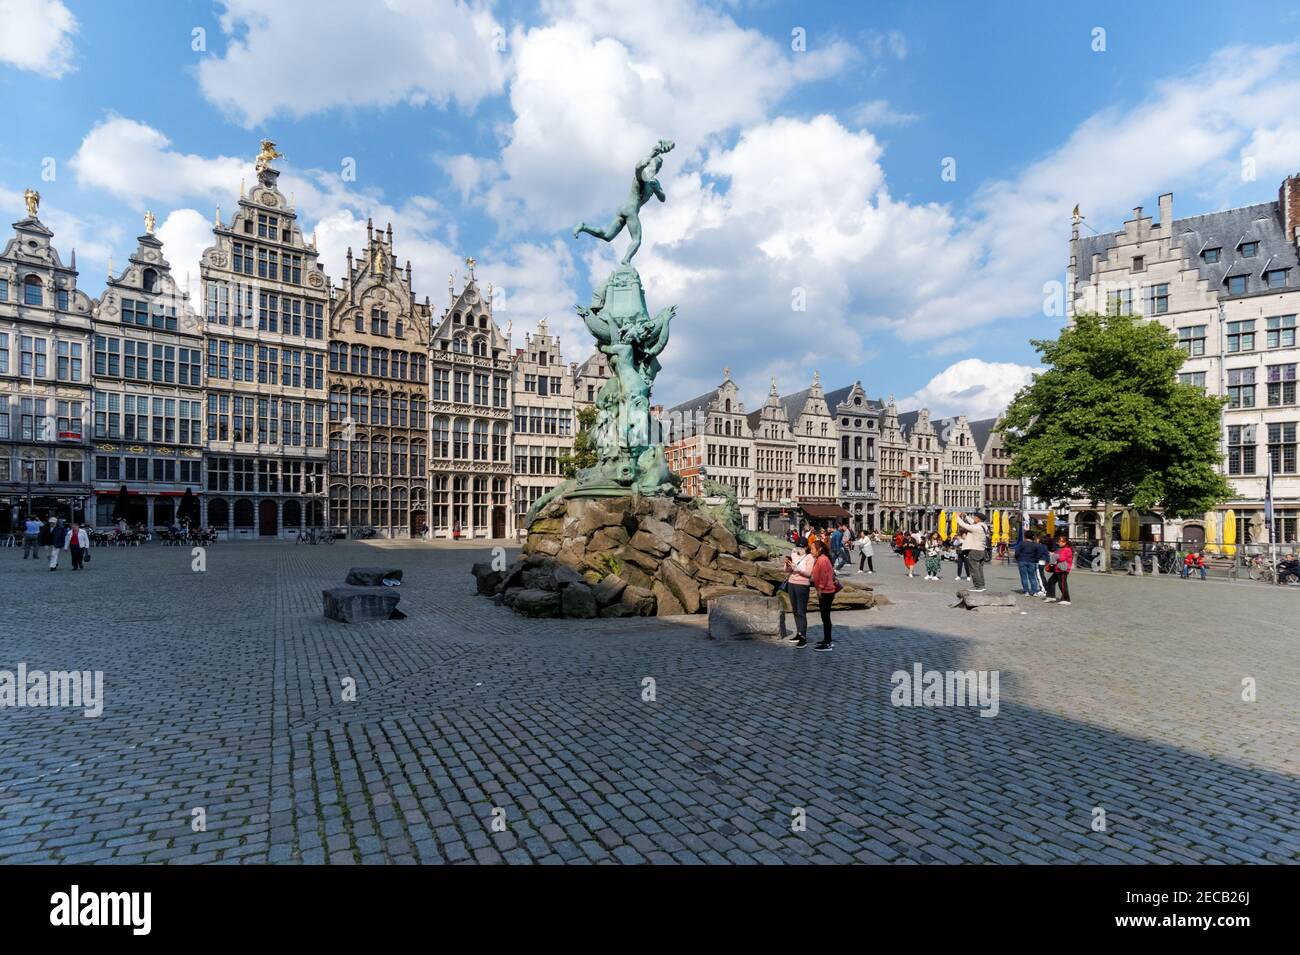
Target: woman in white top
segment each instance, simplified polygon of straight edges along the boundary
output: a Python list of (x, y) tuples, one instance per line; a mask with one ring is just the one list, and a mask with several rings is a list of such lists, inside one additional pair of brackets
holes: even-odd
[(807, 617), (807, 609), (815, 559), (813, 555), (796, 546), (784, 562), (788, 575), (784, 590), (789, 594), (796, 626), (796, 632), (792, 638), (796, 648), (806, 647)]
[(873, 553), (872, 540), (869, 534), (863, 529), (855, 543), (859, 554), (859, 572), (865, 569), (867, 573), (874, 574)]

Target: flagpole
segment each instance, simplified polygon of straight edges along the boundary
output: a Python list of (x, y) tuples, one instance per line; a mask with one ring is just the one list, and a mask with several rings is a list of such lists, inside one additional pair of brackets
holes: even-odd
[(1276, 583), (1281, 583), (1277, 578), (1276, 539), (1276, 533), (1274, 523), (1273, 483), (1273, 457), (1269, 452), (1265, 496), (1265, 514), (1268, 528), (1270, 545), (1270, 561)]

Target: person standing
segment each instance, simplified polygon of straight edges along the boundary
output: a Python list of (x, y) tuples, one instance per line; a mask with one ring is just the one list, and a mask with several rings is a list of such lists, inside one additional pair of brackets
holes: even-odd
[(926, 565), (926, 580), (941, 581), (941, 570), (943, 549), (941, 540), (937, 532), (932, 532), (925, 541), (924, 550)]
[(844, 545), (844, 530), (842, 525), (836, 525), (830, 537), (830, 553), (834, 568), (838, 570), (847, 560)]
[(902, 551), (903, 561), (908, 573), (909, 578), (914, 578), (914, 569), (917, 562), (917, 549), (915, 541), (909, 533), (905, 538), (902, 544)]
[(66, 546), (70, 553), (73, 571), (83, 569), (84, 557), (89, 546), (89, 536), (84, 528), (75, 523), (71, 527), (67, 539)]
[(61, 522), (52, 526), (49, 562), (50, 572), (58, 569), (59, 558), (67, 536), (67, 529)]
[(37, 558), (39, 551), (38, 541), (42, 528), (41, 523), (33, 516), (29, 515), (24, 523), (23, 548), (23, 559)]
[(818, 605), (823, 628), (823, 639), (814, 647), (814, 651), (829, 651), (833, 649), (831, 614), (831, 608), (835, 595), (842, 586), (836, 578), (834, 568), (823, 544), (819, 542), (813, 549), (815, 559), (812, 572), (812, 582), (818, 593), (819, 601)]
[(41, 549), (41, 555), (49, 559), (50, 557), (50, 549), (53, 543), (54, 533), (56, 526), (55, 518), (51, 517), (46, 524), (42, 525), (38, 533), (38, 545)]
[(861, 530), (856, 544), (859, 556), (859, 573), (865, 569), (868, 574), (874, 574), (873, 553), (873, 546), (871, 537), (865, 530)]
[(806, 644), (807, 622), (807, 609), (815, 559), (813, 555), (796, 546), (791, 555), (786, 556), (785, 563), (787, 577), (785, 588), (790, 598), (796, 631), (793, 638), (795, 648), (804, 648)]
[(958, 514), (958, 524), (963, 532), (961, 547), (969, 568), (970, 581), (973, 585), (970, 590), (977, 593), (985, 591), (984, 564), (987, 558), (988, 530), (979, 514), (970, 515)]
[(1015, 546), (1014, 555), (1018, 569), (1023, 593), (1027, 596), (1037, 596), (1041, 590), (1038, 581), (1038, 561), (1040, 556), (1036, 533), (1032, 531), (1026, 531), (1021, 539)]
[[(1057, 539), (1057, 546), (1052, 563), (1049, 566), (1050, 574), (1047, 584), (1047, 593), (1044, 599), (1048, 602), (1057, 602), (1061, 605), (1071, 605), (1068, 587), (1068, 577), (1072, 567), (1072, 550), (1065, 535), (1060, 535)], [(1055, 596), (1058, 584), (1062, 593), (1059, 602)]]

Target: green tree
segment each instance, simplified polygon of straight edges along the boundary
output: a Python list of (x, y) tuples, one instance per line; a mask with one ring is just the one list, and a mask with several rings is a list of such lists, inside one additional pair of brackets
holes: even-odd
[(1173, 334), (1158, 323), (1130, 315), (1106, 316), (1085, 313), (1055, 339), (1033, 341), (1046, 369), (1017, 394), (998, 426), (1012, 455), (1011, 474), (1029, 477), (1031, 494), (1045, 498), (1088, 497), (1104, 507), (1102, 534), (1103, 569), (1109, 570), (1113, 516), (1117, 505), (1130, 505), (1142, 512), (1160, 506), (1167, 517), (1184, 518), (1204, 513), (1232, 495), (1232, 488), (1219, 471), (1222, 398), (1206, 396), (1199, 387), (1178, 382), (1176, 372), (1186, 359)]
[(579, 410), (577, 417), (579, 430), (575, 438), (573, 452), (560, 454), (559, 463), (563, 476), (568, 479), (575, 478), (579, 470), (597, 465), (598, 455), (593, 432), (597, 417), (597, 410), (594, 406), (588, 405)]

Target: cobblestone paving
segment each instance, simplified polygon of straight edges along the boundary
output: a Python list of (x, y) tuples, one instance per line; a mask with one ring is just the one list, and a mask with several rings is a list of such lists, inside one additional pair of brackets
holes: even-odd
[[(883, 556), (873, 580), (893, 605), (839, 617), (834, 653), (707, 640), (700, 619), (530, 623), (473, 596), (469, 565), (487, 552), (468, 545), (297, 545), (246, 543), (211, 547), (206, 573), (192, 573), (188, 549), (97, 549), (89, 571), (52, 573), (13, 550), (0, 551), (0, 668), (104, 670), (106, 706), (99, 720), (68, 709), (0, 709), (0, 862), (543, 862), (898, 862), (1300, 862), (1300, 592), (1248, 584), (1075, 575), (1073, 607), (1026, 601), (1021, 614), (986, 617), (950, 608), (956, 584), (904, 579), (899, 563)], [(347, 627), (321, 619), (320, 589), (341, 581), (349, 565), (390, 561), (404, 568), (403, 620)], [(927, 669), (1000, 670), (1000, 712), (987, 719), (974, 707), (910, 708), (890, 705), (891, 674), (919, 662)], [(993, 588), (1010, 588), (1014, 571), (1000, 566), (990, 573)], [(1244, 677), (1257, 679), (1258, 702), (1241, 701)], [(356, 680), (356, 702), (339, 700), (344, 678)], [(643, 678), (655, 679), (656, 701), (642, 702)], [(190, 828), (194, 808), (206, 811), (206, 832)], [(796, 808), (806, 811), (806, 831), (791, 831)], [(1106, 832), (1091, 829), (1097, 807), (1105, 811)], [(493, 831), (494, 809), (504, 810), (506, 832)]]

